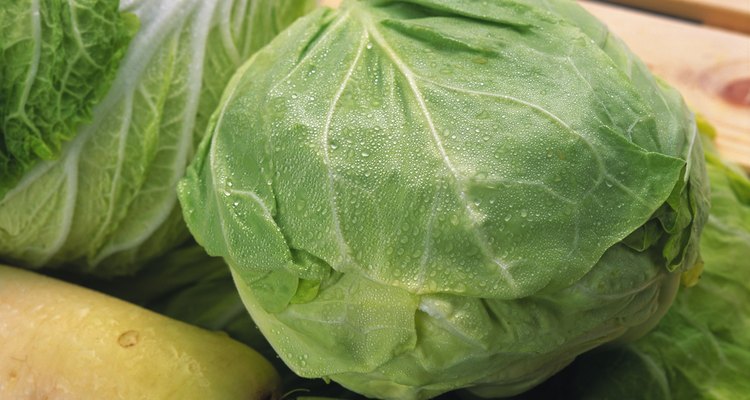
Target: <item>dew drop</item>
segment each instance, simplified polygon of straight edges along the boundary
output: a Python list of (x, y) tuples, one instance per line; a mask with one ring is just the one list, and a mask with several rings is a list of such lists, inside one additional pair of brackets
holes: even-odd
[(486, 119), (491, 118), (492, 115), (486, 110), (481, 110), (476, 116), (476, 118), (481, 119)]

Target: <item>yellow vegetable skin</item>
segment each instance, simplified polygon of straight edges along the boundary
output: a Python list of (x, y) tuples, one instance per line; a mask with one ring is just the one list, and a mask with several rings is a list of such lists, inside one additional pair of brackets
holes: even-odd
[(177, 321), (103, 294), (27, 271), (0, 265), (0, 399), (125, 399), (129, 400), (200, 399), (277, 399), (279, 377), (268, 361), (248, 347), (231, 339), (224, 334), (211, 332)]

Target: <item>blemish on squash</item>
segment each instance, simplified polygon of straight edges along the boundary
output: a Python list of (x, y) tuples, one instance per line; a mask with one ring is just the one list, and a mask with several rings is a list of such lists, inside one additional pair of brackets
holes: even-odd
[(139, 333), (134, 330), (130, 330), (121, 334), (118, 339), (118, 343), (121, 347), (126, 348), (132, 347), (139, 343)]

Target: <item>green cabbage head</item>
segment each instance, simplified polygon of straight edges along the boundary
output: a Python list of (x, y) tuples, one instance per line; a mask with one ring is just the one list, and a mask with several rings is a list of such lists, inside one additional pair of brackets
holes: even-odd
[(29, 267), (54, 267), (67, 264), (80, 271), (108, 276), (131, 273), (142, 261), (165, 252), (188, 236), (177, 201), (176, 183), (181, 178), (231, 75), (255, 52), (314, 3), (307, 0), (4, 0), (0, 12), (0, 142), (0, 260)]
[(652, 327), (670, 306), (682, 272), (697, 262), (699, 236), (708, 208), (705, 168), (694, 120), (678, 93), (651, 75), (644, 65), (599, 22), (570, 1), (365, 0), (344, 2), (338, 10), (320, 9), (299, 20), (250, 60), (231, 80), (179, 192), (188, 226), (201, 246), (228, 261), (248, 311), (284, 361), (300, 376), (329, 378), (367, 396), (386, 398), (427, 398), (457, 388), (469, 388), (481, 396), (510, 396), (540, 383), (585, 351), (611, 341), (636, 338)]

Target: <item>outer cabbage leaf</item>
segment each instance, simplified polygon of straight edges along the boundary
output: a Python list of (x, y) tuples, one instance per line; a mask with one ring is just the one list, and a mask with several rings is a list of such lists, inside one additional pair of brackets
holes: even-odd
[(676, 92), (656, 80), (618, 40), (597, 40), (603, 26), (566, 2), (410, 1), (348, 1), (338, 11), (320, 10), (300, 20), (249, 61), (233, 78), (179, 191), (187, 222), (196, 240), (212, 254), (226, 258), (252, 318), (288, 365), (301, 376), (330, 378), (366, 395), (387, 398), (424, 398), (465, 386), (484, 396), (509, 396), (540, 383), (585, 351), (615, 339), (633, 339), (653, 327), (671, 303), (681, 273), (697, 261), (699, 233), (708, 213), (703, 156), (692, 116)]
[(750, 382), (747, 377), (750, 366), (750, 244), (750, 180), (744, 172), (722, 160), (706, 138), (708, 175), (711, 183), (711, 214), (703, 232), (700, 245), (704, 266), (698, 285), (682, 289), (667, 315), (653, 331), (641, 339), (626, 346), (584, 355), (569, 368), (536, 391), (523, 397), (527, 399), (545, 398), (553, 393), (558, 397), (599, 400), (633, 398), (633, 393), (638, 393), (638, 399), (670, 400), (689, 399), (722, 400), (750, 398)]
[(189, 0), (170, 1), (134, 0), (121, 2), (121, 11), (136, 15), (141, 21), (140, 29), (130, 45), (109, 91), (94, 110), (92, 122), (81, 127), (73, 140), (63, 150), (58, 160), (40, 163), (0, 200), (0, 255), (9, 262), (34, 267), (67, 263), (82, 271), (105, 275), (130, 273), (140, 261), (162, 253), (188, 236), (176, 199), (176, 182), (181, 177), (231, 74), (253, 53), (311, 6), (312, 1), (302, 0), (275, 1)]
[(58, 157), (63, 144), (75, 136), (78, 127), (91, 119), (93, 106), (102, 98), (109, 88), (137, 24), (133, 16), (118, 12), (118, 0), (9, 0), (4, 2), (0, 11), (0, 198), (16, 184), (22, 175), (41, 160), (53, 160)]

